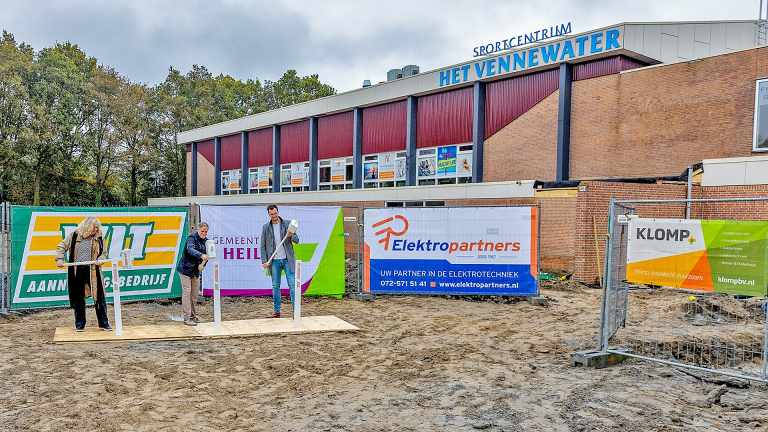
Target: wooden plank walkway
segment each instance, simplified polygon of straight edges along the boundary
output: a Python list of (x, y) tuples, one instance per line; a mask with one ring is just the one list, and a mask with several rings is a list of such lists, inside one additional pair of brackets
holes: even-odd
[(244, 337), (278, 333), (303, 333), (337, 331), (355, 331), (359, 328), (334, 316), (301, 317), (301, 326), (294, 328), (294, 320), (290, 318), (266, 319), (256, 319), (221, 322), (221, 331), (215, 332), (213, 322), (203, 323), (193, 326), (188, 326), (181, 323), (157, 325), (129, 326), (123, 326), (123, 332), (121, 336), (116, 335), (115, 331), (107, 332), (95, 327), (88, 327), (82, 332), (77, 332), (71, 327), (58, 327), (55, 332), (54, 343), (113, 342), (167, 340), (211, 338)]

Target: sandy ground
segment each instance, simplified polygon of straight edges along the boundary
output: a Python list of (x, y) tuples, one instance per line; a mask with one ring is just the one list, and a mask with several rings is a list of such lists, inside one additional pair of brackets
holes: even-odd
[[(541, 290), (551, 301), (547, 308), (523, 302), (473, 301), (435, 297), (383, 296), (371, 302), (308, 297), (303, 302), (304, 315), (335, 315), (361, 328), (359, 332), (276, 335), (233, 339), (85, 344), (53, 344), (54, 328), (74, 325), (70, 309), (49, 310), (0, 320), (0, 430), (184, 431), (339, 430), (361, 431), (396, 430), (439, 431), (489, 430), (493, 431), (650, 430), (708, 431), (768, 430), (768, 388), (764, 384), (696, 378), (673, 367), (637, 360), (600, 370), (569, 366), (569, 355), (573, 351), (592, 347), (597, 327), (600, 292), (574, 283), (557, 281)], [(171, 300), (124, 305), (124, 326), (170, 323), (169, 315), (179, 314), (180, 304)], [(259, 318), (270, 312), (271, 301), (265, 298), (223, 299), (224, 320)], [(200, 306), (203, 318), (212, 319), (212, 300)], [(92, 307), (87, 312), (90, 326), (96, 323)]]

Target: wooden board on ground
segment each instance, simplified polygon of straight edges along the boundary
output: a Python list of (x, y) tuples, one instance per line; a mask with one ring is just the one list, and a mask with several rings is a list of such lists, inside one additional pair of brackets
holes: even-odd
[(360, 330), (356, 327), (334, 316), (301, 317), (301, 326), (294, 328), (294, 320), (290, 318), (266, 319), (257, 319), (234, 321), (221, 321), (221, 332), (214, 331), (214, 322), (204, 323), (194, 326), (187, 326), (180, 323), (175, 324), (132, 326), (123, 326), (123, 335), (119, 336), (114, 332), (106, 332), (97, 328), (87, 327), (84, 332), (76, 332), (74, 328), (55, 328), (54, 343), (103, 342), (112, 342), (189, 339), (219, 337), (241, 337), (277, 333), (297, 333)]

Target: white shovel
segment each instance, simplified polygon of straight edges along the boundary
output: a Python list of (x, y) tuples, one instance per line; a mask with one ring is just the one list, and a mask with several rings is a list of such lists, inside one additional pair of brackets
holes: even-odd
[(275, 250), (272, 255), (266, 263), (268, 267), (264, 267), (262, 271), (266, 271), (280, 247), (284, 244), (288, 237), (288, 233), (292, 234), (296, 232), (298, 228), (298, 220), (292, 219), (287, 230), (286, 236), (282, 240)]

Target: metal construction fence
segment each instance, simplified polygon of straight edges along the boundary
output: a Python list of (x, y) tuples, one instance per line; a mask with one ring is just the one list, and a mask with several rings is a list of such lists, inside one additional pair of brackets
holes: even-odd
[(10, 249), (11, 245), (10, 238), (10, 225), (9, 221), (10, 207), (8, 203), (1, 203), (0, 206), (0, 295), (0, 314), (7, 314), (10, 308), (10, 292), (11, 276)]
[[(483, 236), (498, 237), (498, 241), (509, 245), (519, 240), (517, 235), (504, 231), (511, 228), (511, 224), (527, 224), (535, 237), (530, 238), (534, 249), (525, 249), (525, 253), (531, 252), (520, 274), (527, 274), (533, 281), (524, 282), (530, 286), (523, 295), (530, 295), (539, 292), (538, 279), (538, 270), (540, 266), (541, 230), (540, 205), (527, 205), (487, 206), (441, 206), (431, 207), (458, 210), (464, 209), (470, 214), (472, 220), (494, 224), (493, 229), (464, 221), (453, 221), (448, 219), (435, 222), (462, 227), (463, 233), (485, 240)], [(364, 293), (365, 277), (365, 232), (364, 210), (383, 207), (367, 207), (361, 203), (356, 205), (348, 205), (334, 206), (341, 209), (344, 250), (344, 294), (360, 294)], [(0, 313), (8, 314), (12, 309), (28, 309), (40, 307), (57, 307), (53, 304), (28, 304), (13, 303), (13, 283), (15, 276), (12, 264), (13, 250), (18, 249), (17, 254), (26, 253), (23, 238), (12, 248), (12, 236), (14, 229), (10, 219), (13, 206), (3, 202), (0, 206), (0, 226), (2, 233), (0, 240), (0, 307)], [(532, 219), (513, 221), (504, 220), (491, 216), (489, 212), (491, 208), (533, 208), (537, 216)], [(497, 249), (503, 243), (494, 243), (494, 249), (480, 257), (475, 257), (466, 261), (466, 265), (474, 267), (480, 265), (492, 264), (492, 258), (497, 261), (504, 259)], [(200, 204), (187, 205), (186, 234), (193, 233), (201, 219)], [(17, 227), (17, 231), (28, 228), (22, 224)], [(501, 293), (515, 295), (516, 286), (512, 291)], [(49, 237), (53, 237), (53, 232), (45, 232)], [(488, 291), (489, 295), (500, 294)], [(264, 222), (268, 218), (264, 214)], [(519, 292), (523, 292), (522, 284)], [(471, 283), (463, 280), (464, 284)], [(469, 253), (479, 252), (475, 250)], [(469, 239), (470, 248), (472, 243)]]
[[(765, 234), (768, 222), (744, 222), (768, 220), (768, 198), (615, 201), (611, 198), (608, 237), (606, 247), (605, 278), (597, 349), (603, 352), (626, 355), (667, 364), (742, 378), (767, 382), (766, 367), (768, 360), (768, 313), (766, 303), (766, 249)], [(690, 274), (701, 271), (705, 264), (715, 286), (713, 290), (691, 289), (691, 285), (682, 282), (679, 286), (665, 286), (660, 283), (638, 283), (634, 266), (628, 276), (628, 267), (631, 239), (648, 232), (630, 232), (630, 225), (643, 220), (652, 223), (674, 220), (679, 223), (701, 222), (700, 226), (710, 223), (720, 226), (752, 225), (761, 228), (762, 237), (751, 256), (741, 255), (737, 252), (725, 254), (719, 249), (714, 252), (706, 248), (723, 239), (722, 232), (706, 246)], [(724, 264), (756, 267), (758, 284), (746, 295), (740, 294), (738, 288), (729, 291), (716, 286), (718, 280), (743, 282), (747, 279), (717, 277), (717, 272)], [(686, 239), (691, 244), (699, 239)], [(667, 275), (663, 270), (658, 275)]]

